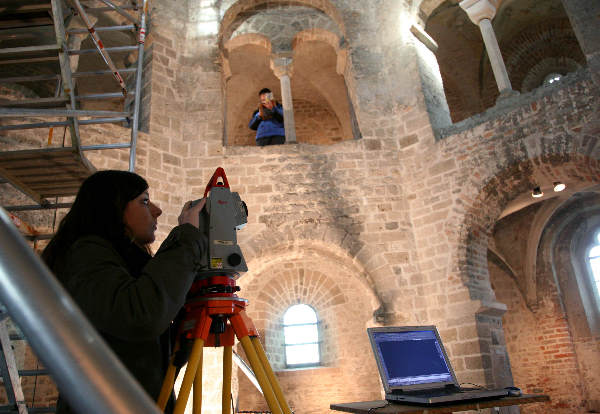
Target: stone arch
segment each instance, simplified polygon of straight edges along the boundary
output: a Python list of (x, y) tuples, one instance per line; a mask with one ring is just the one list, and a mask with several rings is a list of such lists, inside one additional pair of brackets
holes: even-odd
[(340, 49), (340, 38), (336, 34), (324, 29), (316, 28), (312, 28), (297, 33), (294, 38), (292, 44), (293, 49), (300, 46), (302, 43), (312, 41), (321, 41), (328, 44), (333, 48), (336, 53), (339, 53)]
[(226, 41), (224, 45), (224, 49), (229, 53), (238, 48), (249, 45), (253, 45), (267, 50), (270, 52), (272, 48), (270, 40), (267, 36), (257, 33), (246, 33), (235, 37)]
[(270, 88), (276, 96), (281, 96), (279, 89), (279, 82), (270, 69), (271, 49), (271, 42), (266, 36), (255, 33), (249, 33), (241, 35), (229, 40), (225, 45), (221, 56), (223, 64), (223, 73), (225, 80), (225, 118), (227, 145), (237, 144), (241, 142), (254, 143), (254, 132), (247, 127), (247, 123), (256, 107), (258, 99), (257, 92), (264, 87)]
[[(332, 396), (331, 381), (343, 381), (349, 384), (349, 389), (342, 391), (344, 399), (358, 395), (364, 399), (378, 398), (381, 390), (374, 364), (366, 364), (359, 356), (369, 352), (369, 346), (365, 331), (367, 327), (376, 324), (376, 310), (382, 307), (374, 288), (374, 283), (360, 261), (331, 240), (322, 240), (319, 236), (336, 230), (332, 228), (318, 228), (314, 226), (304, 226), (301, 230), (282, 233), (265, 231), (255, 235), (242, 244), (250, 248), (244, 250), (250, 271), (239, 279), (240, 296), (249, 299), (248, 316), (254, 321), (264, 343), (266, 351), (288, 401), (293, 410), (299, 412), (322, 412), (329, 408), (322, 403), (341, 396)], [(319, 376), (315, 377), (313, 370), (286, 370), (284, 355), (285, 350), (282, 322), (283, 314), (288, 307), (298, 303), (304, 303), (314, 308), (319, 318), (322, 364), (319, 368)], [(265, 399), (252, 389), (248, 381), (240, 379), (240, 407), (262, 408)], [(307, 398), (306, 388), (324, 398)]]
[(425, 22), (439, 6), (447, 0), (414, 0), (413, 7), (419, 11), (419, 15)]
[[(599, 401), (593, 397), (598, 395), (600, 383), (591, 373), (598, 370), (589, 368), (600, 364), (600, 356), (595, 345), (588, 345), (597, 342), (599, 314), (590, 278), (586, 271), (585, 254), (593, 232), (600, 226), (600, 198), (597, 185), (593, 188), (576, 192), (552, 212), (552, 216), (548, 219), (535, 254), (537, 262), (535, 277), (537, 300), (534, 306), (528, 306), (526, 298), (506, 286), (505, 274), (497, 269), (493, 273), (494, 282), (505, 287), (497, 292), (500, 301), (510, 304), (504, 325), (516, 383), (525, 384), (543, 384), (552, 400), (561, 402), (560, 406), (555, 403), (551, 408), (556, 412), (570, 412), (580, 407), (585, 407), (590, 411), (597, 410)], [(557, 331), (562, 335), (560, 350), (555, 345)], [(556, 360), (559, 353), (561, 361), (560, 366), (554, 368), (551, 361)], [(526, 214), (516, 221), (518, 222), (524, 218), (531, 219), (531, 214)], [(568, 370), (568, 379), (557, 380), (565, 375)], [(545, 206), (536, 209), (541, 212)], [(529, 345), (520, 347), (524, 342)], [(554, 371), (550, 376), (548, 370)]]
[(330, 226), (307, 224), (283, 229), (279, 231), (265, 230), (252, 236), (240, 243), (244, 248), (244, 255), (248, 264), (249, 272), (242, 277), (243, 283), (249, 283), (268, 267), (286, 260), (292, 260), (308, 255), (312, 255), (330, 263), (334, 263), (347, 273), (354, 275), (360, 282), (361, 289), (367, 292), (372, 292), (377, 303), (377, 319), (381, 321), (388, 306), (390, 285), (385, 277), (394, 274), (383, 253), (377, 251), (361, 242), (356, 240), (344, 230)]
[(254, 11), (276, 6), (277, 7), (282, 5), (289, 6), (303, 6), (317, 9), (325, 14), (338, 25), (342, 34), (345, 35), (345, 26), (341, 15), (335, 6), (328, 0), (294, 0), (290, 1), (276, 0), (239, 0), (228, 8), (224, 13), (218, 35), (218, 44), (221, 45), (228, 40), (231, 35), (248, 14)]
[[(330, 144), (357, 137), (358, 131), (344, 76), (347, 51), (340, 48), (340, 39), (335, 33), (322, 29), (314, 28), (297, 33), (292, 42), (294, 48), (293, 71), (291, 75), (297, 142), (315, 144)], [(281, 96), (280, 85), (270, 66), (272, 60), (270, 39), (259, 33), (246, 33), (232, 38), (225, 43), (222, 57), (226, 87), (226, 127), (227, 145), (254, 145), (255, 132), (249, 129), (247, 124), (250, 116), (256, 108), (256, 92), (265, 86), (271, 89), (278, 100)]]
[[(487, 179), (480, 192), (467, 209), (460, 231), (459, 244), (460, 248), (458, 262), (463, 281), (469, 289), (472, 298), (492, 301), (496, 300), (490, 286), (487, 268), (488, 237), (497, 219), (503, 215), (503, 210), (511, 208), (510, 203), (516, 200), (523, 200), (530, 195), (531, 189), (543, 182), (548, 189), (554, 177), (567, 177), (575, 188), (584, 189), (595, 185), (600, 179), (600, 166), (597, 160), (578, 153), (559, 154), (543, 154), (533, 158), (521, 160), (499, 171)], [(551, 215), (562, 202), (556, 202), (541, 210), (534, 224), (536, 229), (528, 241), (528, 254), (533, 255), (541, 234), (541, 230)], [(530, 274), (527, 283), (527, 296), (535, 295), (535, 280), (530, 280), (536, 276)]]
[[(585, 61), (567, 15), (560, 0), (550, 0), (546, 2), (536, 2), (532, 0), (514, 1), (506, 0), (497, 5), (492, 23), (513, 89), (526, 92), (538, 87), (546, 75), (553, 71), (563, 75), (585, 65)], [(453, 122), (457, 122), (495, 106), (499, 91), (479, 27), (473, 23), (456, 1), (424, 0), (419, 5), (419, 16), (425, 23), (426, 30), (438, 44), (437, 57)], [(454, 95), (469, 98), (462, 101), (469, 106), (455, 107), (459, 100)], [(458, 56), (462, 65), (453, 64)]]
[[(308, 138), (316, 133), (303, 133), (299, 128), (319, 118), (326, 119), (327, 113), (332, 113), (333, 117), (325, 126), (315, 129), (324, 131), (320, 134), (327, 130), (338, 131), (338, 135), (329, 138), (331, 142), (337, 142), (351, 138), (357, 138), (354, 126), (356, 122), (353, 109), (353, 104), (350, 100), (346, 83), (347, 49), (340, 47), (340, 39), (336, 34), (326, 30), (316, 28), (298, 32), (292, 42), (294, 57), (294, 70), (292, 78), (292, 86), (294, 93), (294, 98), (307, 103), (308, 111), (303, 122), (301, 113), (297, 114), (296, 124), (298, 140), (302, 142), (309, 142)], [(312, 114), (319, 105), (325, 107), (319, 111), (320, 116), (316, 117)], [(294, 104), (295, 111), (300, 112), (302, 106)]]

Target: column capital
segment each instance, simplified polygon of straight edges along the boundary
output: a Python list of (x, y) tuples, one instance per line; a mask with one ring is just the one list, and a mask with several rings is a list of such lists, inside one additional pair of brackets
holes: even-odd
[(283, 54), (278, 54), (276, 55), (272, 55), (271, 58), (270, 65), (276, 77), (280, 79), (282, 76), (286, 76), (290, 77), (293, 71), (293, 60), (291, 55)]
[(462, 0), (459, 4), (461, 8), (465, 11), (472, 22), (478, 25), (481, 20), (485, 19), (492, 20), (495, 15), (496, 11), (497, 4), (497, 0)]

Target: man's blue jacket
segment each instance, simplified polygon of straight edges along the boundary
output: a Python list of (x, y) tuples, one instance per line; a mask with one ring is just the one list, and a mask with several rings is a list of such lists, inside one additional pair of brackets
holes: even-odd
[(256, 139), (274, 136), (285, 136), (282, 105), (278, 103), (273, 108), (271, 117), (264, 120), (261, 118), (258, 110), (255, 111), (249, 123), (249, 128), (257, 131), (256, 135)]

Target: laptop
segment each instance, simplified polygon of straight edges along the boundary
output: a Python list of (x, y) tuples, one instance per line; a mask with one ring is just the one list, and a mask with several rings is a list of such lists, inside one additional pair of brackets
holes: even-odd
[(409, 326), (407, 327), (386, 327), (368, 328), (367, 330), (386, 395), (386, 400), (396, 402), (405, 402), (421, 404), (433, 404), (502, 397), (508, 395), (507, 389), (460, 388), (438, 332), (435, 326)]

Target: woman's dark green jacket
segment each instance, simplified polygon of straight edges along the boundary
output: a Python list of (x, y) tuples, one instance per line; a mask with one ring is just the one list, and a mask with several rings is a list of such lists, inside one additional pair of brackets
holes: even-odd
[[(57, 276), (87, 317), (100, 333), (115, 353), (153, 399), (157, 399), (167, 367), (169, 354), (169, 326), (183, 305), (196, 273), (204, 265), (207, 246), (206, 237), (191, 224), (184, 224), (174, 228), (153, 257), (133, 244), (117, 246), (102, 238), (92, 235), (79, 238), (57, 263), (54, 270)], [(71, 412), (61, 399), (56, 410), (59, 414)]]

